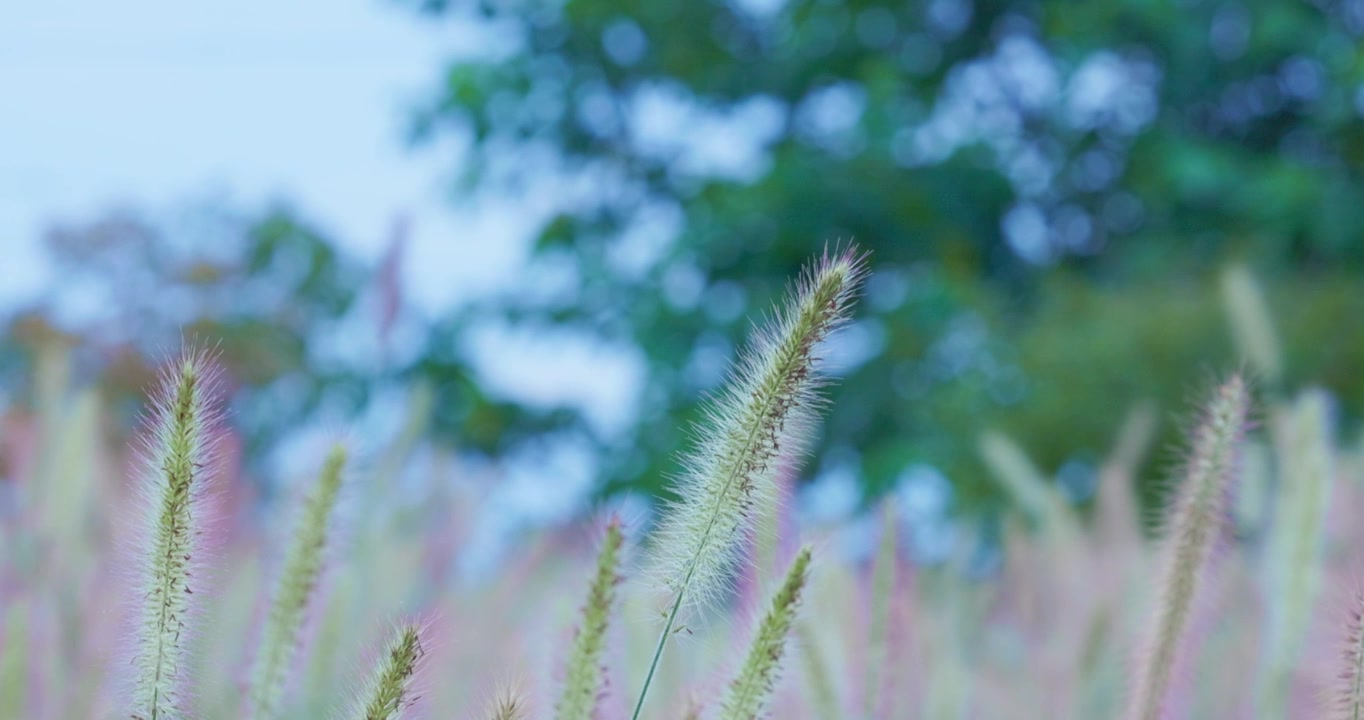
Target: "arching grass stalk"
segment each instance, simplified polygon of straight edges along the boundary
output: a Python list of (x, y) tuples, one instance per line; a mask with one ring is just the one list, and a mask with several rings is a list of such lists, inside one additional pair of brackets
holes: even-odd
[(400, 627), (380, 658), (365, 689), (359, 699), (351, 716), (356, 720), (399, 720), (413, 701), (412, 684), (419, 663), (425, 654), (419, 627), (414, 624), (407, 624)]
[(819, 343), (845, 321), (864, 272), (863, 259), (851, 247), (808, 265), (768, 327), (759, 331), (738, 364), (734, 377), (711, 407), (707, 423), (698, 430), (700, 441), (683, 463), (684, 469), (675, 488), (679, 498), (665, 513), (654, 545), (660, 582), (670, 591), (671, 604), (632, 717), (638, 720), (662, 654), (683, 607), (707, 604), (730, 582), (746, 537), (752, 532), (754, 503), (774, 491), (773, 475), (779, 457), (797, 452), (812, 430), (819, 401), (817, 392), (823, 381), (817, 372)]
[(205, 517), (204, 495), (213, 459), (212, 433), (219, 414), (213, 400), (213, 378), (207, 357), (202, 352), (188, 352), (163, 377), (151, 411), (150, 434), (144, 449), (143, 492), (147, 524), (139, 551), (142, 579), (140, 617), (136, 638), (131, 716), (139, 720), (175, 720), (189, 715), (186, 684), (189, 661), (186, 644), (194, 630), (193, 623), (203, 588), (198, 585)]
[(306, 613), (312, 603), (323, 568), (328, 536), (341, 487), (346, 455), (345, 446), (338, 445), (328, 454), (317, 482), (303, 500), (278, 578), (252, 672), (248, 698), (249, 717), (264, 720), (278, 716), (286, 685), (298, 652)]
[(1160, 595), (1146, 650), (1136, 677), (1136, 691), (1131, 695), (1130, 716), (1135, 720), (1159, 720), (1162, 716), (1177, 655), (1189, 618), (1199, 583), (1203, 578), (1218, 536), (1226, 522), (1225, 509), (1228, 494), (1235, 475), (1237, 450), (1249, 412), (1250, 398), (1246, 383), (1240, 375), (1234, 375), (1217, 389), (1200, 424), (1195, 430), (1185, 476), (1173, 508), (1164, 564), (1159, 584)]
[(607, 630), (620, 578), (618, 571), (623, 543), (623, 536), (619, 520), (613, 519), (607, 526), (597, 561), (596, 571), (568, 659), (563, 694), (557, 708), (557, 720), (590, 720), (594, 717), (601, 692), (603, 672), (601, 658), (605, 647)]

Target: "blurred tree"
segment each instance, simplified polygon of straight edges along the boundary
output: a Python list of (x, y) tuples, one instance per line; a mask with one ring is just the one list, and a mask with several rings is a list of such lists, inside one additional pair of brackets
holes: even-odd
[(1355, 272), (1364, 262), (1361, 222), (1350, 201), (1363, 191), (1364, 112), (1364, 3), (1352, 0), (1175, 3), (1151, 0), (1093, 4), (951, 0), (705, 0), (701, 2), (585, 0), (427, 0), (423, 12), (484, 28), (490, 53), (452, 63), (413, 127), (419, 141), (454, 134), (472, 139), (464, 187), (475, 192), (522, 192), (547, 176), (564, 178), (577, 192), (541, 230), (535, 263), (570, 267), (574, 290), (550, 300), (518, 286), (472, 310), (535, 324), (555, 323), (644, 349), (651, 370), (634, 434), (612, 442), (609, 487), (659, 488), (688, 421), (746, 330), (745, 315), (769, 307), (785, 280), (827, 240), (852, 237), (874, 253), (875, 272), (861, 316), (838, 353), (846, 377), (820, 449), (828, 463), (859, 457), (869, 496), (888, 487), (912, 461), (927, 461), (946, 469), (971, 503), (988, 495), (974, 457), (974, 438), (985, 422), (1006, 424), (1053, 470), (1076, 452), (1102, 452), (1128, 398), (1150, 394), (1175, 407), (1201, 372), (1230, 361), (1227, 338), (1204, 286), (1213, 267), (1229, 257), (1249, 258), (1283, 285), (1310, 286), (1318, 276)]
[[(159, 365), (184, 342), (211, 345), (220, 355), (226, 391), (232, 396), (233, 423), (245, 432), (253, 451), (325, 406), (351, 413), (363, 403), (369, 385), (361, 370), (327, 353), (319, 335), (333, 333), (355, 304), (365, 277), (360, 266), (334, 248), (323, 236), (282, 206), (257, 214), (235, 212), (212, 203), (190, 205), (158, 219), (128, 210), (114, 210), (86, 223), (56, 224), (44, 238), (56, 273), (62, 280), (35, 306), (19, 313), (6, 333), (37, 362), (36, 350), (55, 333), (70, 335), (81, 368), (106, 373), (112, 401), (134, 417)], [(7, 370), (23, 373), (23, 362), (9, 362)]]
[[(1339, 392), (1352, 415), (1364, 407), (1364, 381), (1354, 372), (1364, 341), (1341, 331), (1364, 311), (1358, 284), (1364, 245), (1352, 200), (1362, 192), (1364, 4), (1358, 0), (1078, 4), (1057, 2), (758, 0), (617, 3), (606, 0), (451, 0), (419, 3), (424, 13), (483, 29), (485, 54), (451, 63), (413, 121), (415, 139), (468, 139), (459, 192), (475, 199), (524, 195), (528, 206), (551, 209), (522, 282), (405, 335), (401, 351), (388, 346), (400, 299), (393, 258), (374, 271), (347, 257), (308, 223), (283, 207), (252, 213), (196, 208), (166, 226), (124, 212), (50, 233), (65, 299), (16, 318), (5, 335), (36, 339), (52, 324), (90, 338), (127, 389), (145, 387), (147, 362), (187, 335), (221, 339), (226, 364), (243, 387), (235, 411), (254, 442), (265, 443), (310, 416), (358, 414), (375, 394), (417, 379), (432, 390), (435, 429), (462, 446), (500, 456), (559, 429), (596, 439), (607, 490), (658, 491), (705, 393), (715, 387), (754, 315), (768, 308), (805, 259), (831, 241), (852, 238), (873, 253), (874, 270), (857, 322), (835, 347), (835, 365), (845, 378), (817, 450), (823, 466), (859, 469), (869, 497), (890, 487), (912, 463), (929, 462), (949, 474), (968, 506), (994, 500), (975, 455), (976, 435), (988, 425), (1006, 429), (1049, 471), (1103, 452), (1127, 402), (1150, 397), (1171, 413), (1203, 376), (1234, 360), (1210, 278), (1226, 259), (1248, 260), (1268, 285), (1284, 335), (1290, 382), (1320, 379)], [(485, 388), (467, 349), (470, 326), (491, 321), (572, 332), (640, 350), (648, 368), (635, 422), (624, 434), (605, 431), (569, 407), (534, 408)], [(19, 373), (24, 356), (0, 344), (0, 373)]]
[[(19, 393), (27, 392), (32, 363), (42, 362), (42, 348), (54, 341), (72, 347), (82, 375), (102, 377), (111, 400), (131, 422), (141, 411), (144, 396), (162, 362), (185, 343), (209, 345), (219, 354), (233, 425), (245, 435), (248, 459), (259, 460), (284, 436), (317, 420), (340, 427), (363, 412), (380, 392), (405, 391), (414, 380), (433, 390), (441, 405), (438, 416), (457, 424), (463, 445), (491, 452), (498, 442), (536, 429), (540, 420), (514, 404), (485, 395), (461, 358), (429, 341), (425, 327), (414, 334), (416, 347), (398, 351), (390, 338), (404, 298), (396, 270), (402, 235), (400, 223), (391, 254), (376, 269), (366, 268), (285, 205), (256, 210), (229, 209), (217, 201), (188, 204), (168, 214), (115, 210), (88, 221), (55, 225), (44, 238), (57, 275), (62, 278), (40, 302), (15, 314), (0, 331), (0, 376)], [(429, 334), (438, 339), (456, 333), (456, 325), (448, 322)]]
[(34, 365), (45, 361), (52, 346), (70, 349), (81, 381), (99, 379), (110, 401), (132, 428), (161, 365), (185, 344), (211, 346), (221, 364), (232, 426), (243, 434), (247, 458), (258, 463), (292, 433), (319, 421), (328, 427), (346, 427), (384, 395), (399, 402), (432, 403), (433, 425), (462, 448), (490, 455), (504, 455), (574, 419), (566, 410), (537, 411), (487, 393), (462, 350), (467, 320), (460, 316), (426, 324), (407, 312), (399, 272), (404, 225), (398, 222), (389, 253), (373, 269), (350, 255), (287, 205), (245, 210), (214, 200), (184, 204), (166, 212), (113, 209), (90, 220), (58, 223), (43, 238), (58, 281), (32, 305), (5, 316), (0, 329), (0, 381), (17, 399), (32, 404)]

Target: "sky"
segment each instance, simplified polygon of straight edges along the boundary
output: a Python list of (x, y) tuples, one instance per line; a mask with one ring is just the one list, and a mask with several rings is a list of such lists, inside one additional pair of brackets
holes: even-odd
[(203, 198), (220, 198), (247, 210), (281, 198), (361, 257), (373, 259), (383, 251), (400, 214), (411, 222), (405, 278), (417, 305), (436, 309), (494, 285), (521, 262), (531, 216), (496, 206), (457, 208), (441, 195), (458, 163), (459, 147), (406, 148), (404, 124), (449, 59), (479, 53), (488, 39), (465, 25), (423, 19), (399, 2), (374, 0), (300, 0), (284, 3), (255, 0), (206, 4), (151, 0), (99, 3), (59, 1), (0, 4), (0, 248), (0, 310), (36, 298), (53, 280), (38, 246), (43, 230), (55, 221), (86, 222), (117, 206), (155, 212)]

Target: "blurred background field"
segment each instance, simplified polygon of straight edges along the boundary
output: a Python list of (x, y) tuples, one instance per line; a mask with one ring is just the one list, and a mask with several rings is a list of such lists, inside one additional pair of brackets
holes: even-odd
[[(1247, 366), (1257, 378), (1263, 494), (1250, 494), (1231, 583), (1253, 581), (1283, 454), (1271, 420), (1309, 386), (1325, 388), (1344, 497), (1358, 495), (1355, 449), (1364, 402), (1364, 214), (1364, 2), (1346, 0), (1039, 2), (809, 0), (432, 2), (245, 4), (217, 15), (150, 1), (90, 10), (65, 2), (0, 8), (0, 247), (0, 602), (11, 625), (53, 651), (20, 673), (0, 664), (0, 681), (24, 682), (0, 717), (85, 717), (99, 706), (100, 682), (68, 707), (44, 683), (98, 663), (115, 634), (99, 606), (113, 582), (104, 553), (127, 497), (127, 451), (154, 371), (188, 339), (216, 347), (225, 371), (231, 451), (219, 488), (228, 512), (222, 638), (249, 624), (277, 516), (335, 438), (356, 447), (356, 508), (325, 613), (338, 632), (321, 632), (313, 657), (340, 663), (395, 610), (434, 609), (466, 633), (469, 613), (495, 614), (497, 628), (539, 623), (486, 657), (487, 642), (448, 645), (468, 684), (433, 683), (433, 705), (476, 696), (517, 668), (534, 682), (553, 677), (551, 645), (568, 632), (593, 539), (591, 518), (618, 511), (640, 543), (701, 409), (744, 338), (806, 258), (842, 238), (871, 251), (871, 273), (853, 324), (831, 342), (832, 402), (809, 460), (790, 479), (790, 526), (824, 540), (831, 573), (867, 574), (890, 519), (904, 564), (977, 582), (914, 585), (924, 602), (989, 616), (995, 582), (1014, 611), (1036, 584), (1012, 573), (1031, 547), (1016, 524), (1039, 508), (1009, 478), (1045, 488), (1092, 533), (1108, 532), (1097, 490), (1116, 473), (1133, 485), (1136, 506), (1113, 511), (1135, 524), (1115, 547), (1136, 547), (1153, 529), (1192, 401), (1225, 370)], [(970, 657), (933, 667), (994, 684), (924, 711), (978, 713), (1009, 697), (1009, 656), (1047, 636), (1047, 619), (1018, 610), (1023, 634), (990, 644), (917, 636), (916, 652), (968, 647)], [(532, 588), (568, 588), (547, 615), (505, 598)], [(1112, 678), (1071, 678), (1075, 658), (1059, 649), (1051, 682), (1068, 691)], [(299, 702), (325, 702), (334, 669), (318, 665)], [(1074, 644), (1120, 651), (1092, 635), (1117, 619), (1084, 605), (1097, 618)], [(234, 676), (218, 674), (205, 692), (227, 704)], [(703, 685), (695, 668), (676, 672), (676, 696)], [(863, 690), (838, 682), (832, 692), (846, 705)], [(841, 648), (830, 662), (859, 662), (861, 649)]]

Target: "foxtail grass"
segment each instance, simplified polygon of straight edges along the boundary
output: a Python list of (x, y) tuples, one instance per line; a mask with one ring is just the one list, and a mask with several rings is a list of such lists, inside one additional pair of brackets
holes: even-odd
[(1326, 517), (1334, 475), (1329, 399), (1322, 390), (1308, 390), (1297, 399), (1282, 421), (1280, 491), (1269, 539), (1268, 605), (1269, 615), (1267, 646), (1256, 705), (1261, 718), (1282, 718), (1286, 712), (1292, 678), (1305, 641), (1322, 580), (1322, 555), (1326, 533)]
[(620, 582), (619, 568), (623, 543), (623, 535), (619, 521), (614, 519), (607, 526), (589, 593), (567, 662), (565, 687), (556, 710), (557, 720), (591, 720), (595, 716), (602, 691), (604, 672), (602, 657), (606, 644), (608, 627)]
[(400, 720), (414, 700), (412, 686), (418, 666), (425, 654), (420, 628), (416, 625), (408, 623), (399, 628), (378, 660), (364, 689), (350, 715), (355, 720)]
[(1159, 585), (1158, 603), (1150, 626), (1145, 653), (1141, 659), (1129, 708), (1132, 720), (1159, 720), (1164, 714), (1172, 677), (1200, 583), (1205, 577), (1215, 545), (1226, 523), (1227, 498), (1236, 473), (1236, 455), (1249, 413), (1250, 394), (1244, 378), (1235, 374), (1216, 390), (1192, 438), (1192, 446), (1184, 477), (1173, 506)]
[(1221, 276), (1221, 293), (1232, 331), (1239, 353), (1254, 371), (1259, 382), (1270, 388), (1277, 388), (1282, 378), (1282, 353), (1270, 312), (1262, 291), (1251, 272), (1245, 266), (1237, 265), (1226, 269)]
[(757, 630), (739, 672), (732, 682), (721, 706), (719, 720), (755, 720), (762, 717), (781, 668), (782, 659), (792, 627), (795, 622), (802, 591), (807, 581), (811, 555), (809, 548), (803, 548), (797, 556)]
[(883, 518), (882, 533), (872, 568), (870, 614), (868, 629), (864, 710), (868, 717), (877, 717), (879, 713), (885, 681), (885, 668), (889, 659), (889, 634), (892, 610), (891, 603), (897, 581), (898, 561), (898, 538), (895, 505), (892, 497), (888, 496), (883, 503), (882, 514)]
[(206, 509), (204, 499), (214, 455), (212, 437), (219, 414), (214, 397), (214, 378), (208, 357), (202, 352), (188, 352), (163, 377), (151, 410), (150, 435), (145, 444), (142, 492), (145, 503), (145, 534), (138, 549), (141, 575), (140, 612), (133, 662), (134, 671), (130, 715), (138, 720), (175, 720), (191, 715), (188, 697), (189, 642), (203, 593), (200, 585)]
[(306, 613), (313, 604), (324, 565), (326, 551), (346, 463), (346, 449), (338, 444), (328, 454), (318, 479), (302, 502), (278, 577), (251, 675), (248, 697), (248, 717), (263, 720), (279, 716), (280, 707), (299, 652)]
[(817, 720), (837, 720), (840, 716), (838, 699), (828, 662), (819, 638), (808, 618), (798, 622), (795, 631), (801, 657), (804, 661), (804, 670), (806, 681), (807, 695)]
[(1342, 651), (1340, 670), (1331, 706), (1327, 709), (1332, 720), (1364, 720), (1364, 594), (1356, 593), (1350, 608)]
[(995, 431), (986, 431), (979, 440), (980, 453), (990, 471), (1014, 502), (1018, 504), (1031, 522), (1045, 534), (1062, 543), (1072, 542), (1079, 536), (1079, 527), (1074, 513), (1058, 491), (1039, 471), (1023, 450), (1008, 435)]
[(820, 401), (818, 391), (823, 382), (818, 372), (820, 343), (846, 320), (864, 272), (862, 257), (850, 248), (808, 265), (768, 327), (758, 330), (725, 389), (710, 408), (708, 422), (698, 429), (698, 445), (683, 461), (684, 471), (674, 486), (679, 499), (665, 511), (654, 544), (658, 577), (671, 595), (671, 604), (632, 717), (638, 720), (664, 649), (683, 607), (708, 605), (732, 582), (734, 569), (753, 530), (755, 503), (774, 492), (773, 475), (779, 460), (799, 453), (812, 431)]
[(486, 716), (489, 720), (523, 720), (527, 717), (526, 704), (518, 692), (510, 688), (504, 688), (499, 691), (487, 711)]

